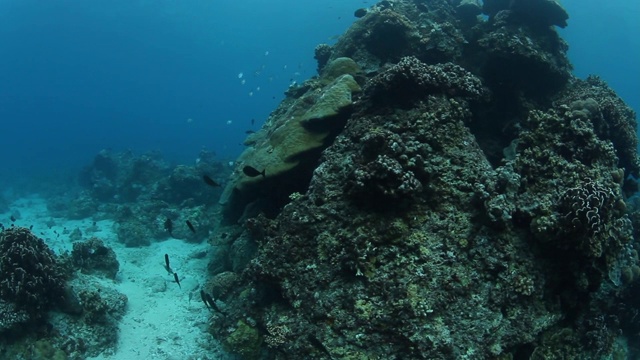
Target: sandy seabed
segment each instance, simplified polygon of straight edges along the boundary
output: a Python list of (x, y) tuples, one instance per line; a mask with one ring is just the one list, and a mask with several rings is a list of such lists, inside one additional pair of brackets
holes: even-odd
[[(162, 359), (188, 360), (193, 359), (235, 359), (223, 351), (219, 343), (207, 331), (209, 318), (216, 315), (205, 307), (198, 292), (206, 279), (208, 256), (198, 257), (194, 254), (212, 251), (212, 247), (205, 241), (199, 244), (190, 243), (176, 239), (156, 241), (144, 248), (128, 248), (118, 242), (114, 229), (114, 222), (110, 220), (101, 220), (94, 223), (92, 219), (72, 220), (51, 217), (48, 213), (45, 200), (37, 197), (19, 199), (11, 204), (11, 211), (18, 211), (21, 217), (14, 222), (16, 226), (33, 227), (33, 232), (47, 243), (58, 255), (73, 248), (66, 232), (79, 228), (84, 235), (83, 241), (95, 236), (113, 249), (120, 264), (120, 269), (115, 280), (96, 277), (102, 285), (113, 288), (127, 296), (128, 300), (126, 312), (119, 322), (118, 343), (116, 347), (90, 359), (101, 360)], [(179, 275), (181, 286), (174, 282), (174, 278), (164, 268), (164, 254), (169, 254), (172, 269)]]

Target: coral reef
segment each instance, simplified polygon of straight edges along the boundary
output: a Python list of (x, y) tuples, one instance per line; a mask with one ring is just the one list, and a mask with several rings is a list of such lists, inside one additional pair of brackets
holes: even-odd
[(79, 176), (79, 183), (91, 192), (93, 197), (101, 202), (118, 201), (133, 201), (144, 192), (148, 192), (155, 181), (167, 173), (168, 167), (161, 159), (159, 154), (153, 153), (137, 157), (130, 152), (115, 154), (103, 149), (94, 159), (91, 165), (87, 166)]
[(224, 339), (223, 345), (230, 351), (241, 355), (243, 359), (251, 360), (258, 359), (260, 355), (260, 346), (262, 342), (262, 339), (259, 333), (255, 328), (250, 326), (240, 319), (234, 327), (227, 330), (231, 333)]
[(410, 105), (417, 100), (424, 99), (430, 94), (443, 93), (452, 96), (480, 97), (483, 92), (482, 83), (477, 77), (457, 65), (450, 63), (431, 65), (427, 65), (414, 57), (404, 57), (399, 62), (368, 81), (365, 89), (374, 104), (383, 106), (392, 103), (396, 105), (401, 104)]
[(128, 247), (135, 247), (146, 246), (151, 243), (152, 235), (143, 221), (137, 220), (131, 220), (113, 225), (119, 241)]
[(127, 297), (91, 276), (77, 273), (68, 280), (62, 292), (63, 300), (56, 302), (56, 311), (47, 312), (43, 308), (39, 308), (36, 319), (32, 310), (21, 305), (0, 300), (0, 334), (4, 340), (9, 338), (11, 342), (2, 342), (1, 347), (3, 357), (14, 359), (59, 359), (82, 360), (115, 349), (118, 338), (118, 323), (126, 309)]
[(109, 247), (104, 244), (103, 241), (97, 238), (92, 238), (83, 242), (74, 242), (71, 257), (73, 265), (86, 273), (101, 273), (107, 277), (113, 279), (116, 275), (119, 269), (119, 263), (116, 258), (115, 252)]
[[(280, 182), (259, 178), (250, 181), (278, 194), (277, 198), (256, 190), (249, 196), (225, 197), (226, 219), (214, 236), (214, 243), (223, 249), (210, 267), (209, 289), (225, 299), (225, 316), (213, 316), (210, 330), (233, 351), (251, 359), (261, 353), (267, 358), (439, 359), (580, 358), (637, 357), (632, 348), (618, 345), (626, 338), (639, 345), (636, 303), (640, 300), (638, 250), (639, 200), (627, 205), (624, 199), (637, 191), (638, 164), (635, 114), (597, 77), (574, 79), (566, 53), (567, 47), (553, 26), (566, 26), (567, 14), (555, 0), (485, 1), (481, 9), (487, 18), (478, 17), (478, 1), (397, 1), (374, 4), (333, 46), (319, 46), (316, 51), (320, 76), (293, 88), (261, 131), (246, 139), (255, 148), (242, 155), (239, 166), (261, 164), (268, 170), (274, 163), (262, 163), (257, 148), (277, 152), (281, 143), (270, 143), (288, 120), (310, 110), (327, 87), (325, 78), (336, 60), (348, 58), (358, 66), (348, 65), (363, 92), (353, 92), (349, 109), (335, 135), (324, 139), (321, 149), (305, 159), (306, 169)], [(228, 188), (242, 194), (237, 170)]]
[[(56, 197), (48, 201), (48, 208), (52, 215), (77, 219), (94, 216), (116, 219), (115, 231), (119, 241), (129, 247), (147, 246), (155, 239), (162, 239), (171, 236), (193, 242), (202, 242), (214, 226), (212, 210), (222, 192), (221, 186), (210, 186), (203, 180), (204, 174), (219, 184), (230, 173), (229, 166), (215, 158), (215, 154), (202, 150), (193, 166), (181, 165), (170, 167), (156, 154), (136, 156), (129, 152), (115, 153), (103, 150), (96, 156), (91, 164), (83, 170), (79, 177), (82, 190), (71, 199), (67, 197)], [(169, 218), (175, 225), (171, 234), (166, 230), (164, 224)], [(185, 224), (188, 219), (198, 230), (194, 234)]]
[(517, 21), (521, 23), (543, 27), (547, 27), (551, 25), (555, 25), (563, 28), (567, 26), (568, 14), (556, 0), (515, 0), (511, 1), (503, 0), (485, 0), (483, 3), (483, 12), (491, 17), (495, 17), (502, 12), (507, 12), (512, 13), (517, 17)]
[[(323, 86), (321, 81), (313, 85), (313, 90), (306, 91), (304, 95), (281, 106), (267, 121), (270, 131), (261, 130), (253, 135), (248, 147), (240, 156), (236, 162), (236, 170), (232, 173), (219, 202), (225, 205), (227, 221), (234, 222), (241, 216), (247, 204), (255, 201), (260, 195), (268, 192), (272, 204), (277, 208), (286, 198), (291, 191), (297, 189), (298, 179), (309, 177), (318, 155), (343, 127), (353, 105), (352, 95), (362, 90), (351, 74), (342, 74), (338, 71), (355, 71), (352, 66), (336, 67), (329, 66), (334, 69), (326, 75), (335, 78)], [(266, 172), (264, 176), (250, 177), (241, 170), (248, 165)]]
[(13, 227), (0, 231), (0, 272), (2, 276), (0, 283), (0, 299), (5, 302), (12, 303), (18, 308), (27, 311), (31, 317), (38, 317), (42, 315), (53, 306), (62, 301), (67, 274), (66, 270), (60, 263), (57, 257), (42, 240), (31, 233), (28, 228)]

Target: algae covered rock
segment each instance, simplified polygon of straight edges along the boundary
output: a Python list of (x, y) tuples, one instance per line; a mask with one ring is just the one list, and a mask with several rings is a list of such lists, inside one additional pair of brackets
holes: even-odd
[[(350, 74), (340, 76), (324, 87), (311, 90), (297, 100), (285, 111), (269, 119), (265, 128), (255, 135), (253, 144), (241, 154), (237, 162), (237, 166), (230, 179), (220, 200), (222, 204), (230, 204), (231, 214), (243, 210), (245, 205), (257, 198), (261, 189), (268, 187), (273, 195), (286, 196), (296, 190), (287, 188), (287, 179), (298, 179), (301, 174), (306, 174), (315, 163), (321, 150), (330, 144), (334, 137), (343, 127), (350, 113), (353, 94), (360, 91), (360, 87)], [(248, 176), (242, 171), (247, 165), (264, 172), (264, 176)]]
[(322, 75), (322, 82), (328, 83), (334, 80), (343, 75), (348, 74), (355, 77), (361, 70), (356, 62), (350, 58), (346, 57), (340, 57), (335, 59), (328, 64), (323, 68)]
[(245, 359), (249, 360), (258, 359), (260, 352), (260, 347), (262, 343), (262, 338), (257, 329), (248, 325), (245, 321), (239, 320), (233, 330), (223, 343), (227, 350), (233, 353), (241, 355)]
[[(329, 49), (324, 47), (322, 76), (294, 89), (261, 131), (248, 139), (249, 148), (237, 167), (252, 166), (267, 175), (247, 178), (237, 169), (230, 204), (241, 204), (245, 220), (229, 243), (231, 262), (245, 261), (231, 273), (218, 276), (228, 316), (216, 318), (212, 331), (222, 340), (255, 356), (258, 346), (272, 358), (515, 359), (569, 358), (592, 359), (613, 358), (614, 343), (628, 341), (639, 349), (637, 306), (640, 266), (637, 254), (640, 214), (630, 214), (624, 198), (637, 191), (638, 162), (635, 114), (602, 82), (594, 77), (584, 81), (573, 78), (565, 44), (552, 25), (563, 25), (533, 8), (530, 21), (524, 18), (528, 6), (558, 10), (555, 0), (484, 1), (487, 17), (460, 21), (460, 1), (434, 0), (428, 2), (396, 0), (377, 3)], [(340, 119), (342, 102), (324, 99), (347, 74), (328, 82), (333, 67), (347, 68), (351, 58), (362, 71), (355, 74), (363, 90), (348, 108), (348, 123), (321, 141), (323, 129), (311, 127)], [(300, 144), (300, 138), (307, 147), (322, 142), (313, 158), (283, 152), (274, 147)], [(266, 159), (275, 159), (284, 170), (274, 176)], [(627, 358), (638, 358), (630, 346)]]

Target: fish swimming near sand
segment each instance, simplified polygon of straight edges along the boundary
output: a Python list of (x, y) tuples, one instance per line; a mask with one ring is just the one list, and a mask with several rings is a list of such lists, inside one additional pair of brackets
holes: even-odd
[(165, 254), (165, 267), (166, 271), (170, 274), (174, 273), (170, 266), (170, 263), (168, 254)]
[(203, 174), (203, 179), (205, 183), (206, 184), (212, 187), (220, 187), (221, 185), (210, 177), (209, 176), (205, 174), (204, 176)]
[(195, 234), (196, 232), (196, 230), (192, 223), (188, 220), (186, 220), (186, 224), (191, 231)]
[(175, 272), (173, 273), (174, 277), (174, 281), (179, 285), (179, 288), (181, 288), (180, 281), (177, 273)]
[(172, 238), (173, 236), (172, 232), (173, 228), (173, 223), (171, 219), (169, 218), (167, 218), (164, 223), (164, 227), (165, 231), (167, 231)]
[(215, 301), (210, 294), (207, 293), (203, 290), (200, 291), (201, 297), (202, 299), (208, 309), (212, 309), (222, 314), (224, 314), (216, 304)]
[(210, 307), (207, 301), (206, 294), (204, 291), (205, 290), (200, 290), (200, 292), (201, 298), (203, 302), (207, 308), (208, 309), (210, 309)]
[(251, 177), (256, 177), (260, 175), (264, 178), (266, 177), (266, 169), (261, 172), (255, 168), (251, 166), (246, 166), (242, 168), (244, 175)]

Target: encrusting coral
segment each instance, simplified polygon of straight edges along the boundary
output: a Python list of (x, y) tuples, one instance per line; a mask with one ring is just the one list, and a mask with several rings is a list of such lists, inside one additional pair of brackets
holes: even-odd
[[(484, 1), (485, 18), (475, 17), (480, 5), (471, 1), (397, 1), (374, 4), (332, 47), (320, 46), (316, 53), (323, 76), (333, 60), (348, 57), (357, 65), (355, 79), (363, 90), (354, 94), (341, 128), (323, 144), (323, 150), (306, 159), (308, 173), (295, 177), (295, 186), (274, 181), (241, 202), (228, 197), (226, 207), (238, 206), (235, 217), (218, 242), (230, 249), (241, 246), (252, 251), (226, 253), (236, 266), (210, 266), (213, 279), (233, 279), (233, 286), (224, 287), (226, 317), (213, 317), (211, 331), (224, 342), (238, 344), (240, 333), (246, 333), (252, 357), (260, 346), (266, 358), (429, 359), (457, 359), (564, 358), (601, 359), (618, 353), (634, 357), (633, 348), (620, 349), (621, 333), (639, 344), (637, 310), (631, 303), (640, 301), (637, 229), (640, 217), (625, 205), (626, 197), (637, 191), (638, 164), (635, 114), (602, 81), (594, 77), (582, 80), (572, 77), (565, 44), (552, 26), (565, 26), (566, 12), (553, 0)], [(297, 99), (315, 99), (325, 86), (320, 78), (313, 78), (292, 90), (274, 114), (286, 114)], [(247, 140), (252, 144), (267, 143), (282, 123), (268, 122), (258, 135)], [(265, 192), (281, 192), (278, 203)], [(253, 163), (249, 151), (240, 166)]]

